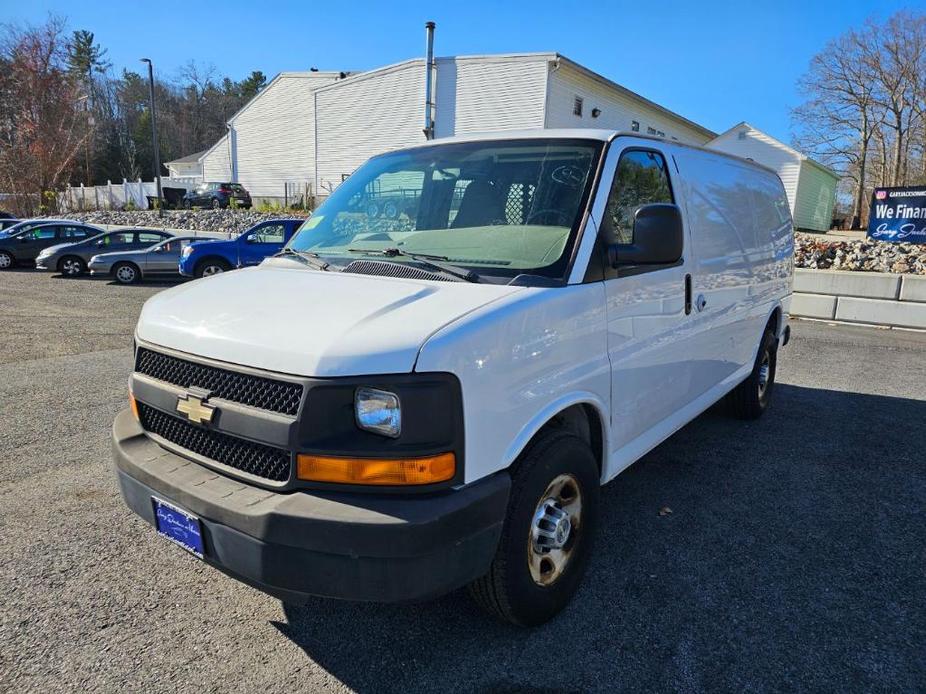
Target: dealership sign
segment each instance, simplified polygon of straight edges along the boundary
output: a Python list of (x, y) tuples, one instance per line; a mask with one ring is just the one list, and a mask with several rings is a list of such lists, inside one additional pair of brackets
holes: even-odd
[(894, 242), (919, 243), (926, 244), (926, 186), (914, 187), (876, 188), (873, 193), (869, 217), (868, 236), (873, 239)]

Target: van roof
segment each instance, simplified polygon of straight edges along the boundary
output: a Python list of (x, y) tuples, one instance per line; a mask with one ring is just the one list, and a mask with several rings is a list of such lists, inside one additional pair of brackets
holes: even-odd
[(687, 148), (705, 152), (768, 172), (778, 177), (777, 171), (756, 161), (718, 150), (712, 148), (630, 131), (584, 128), (560, 128), (558, 129), (532, 129), (477, 132), (436, 139), (403, 149), (413, 149), (451, 143), (460, 143), (514, 139), (582, 139), (608, 142), (618, 137), (629, 137), (653, 141), (661, 144)]

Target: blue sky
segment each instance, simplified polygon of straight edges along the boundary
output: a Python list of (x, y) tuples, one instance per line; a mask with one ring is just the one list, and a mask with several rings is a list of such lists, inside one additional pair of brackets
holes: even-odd
[(271, 77), (282, 70), (298, 70), (316, 66), (324, 70), (364, 70), (424, 54), (424, 21), (432, 19), (437, 22), (436, 54), (445, 55), (538, 51), (556, 51), (719, 133), (743, 119), (785, 141), (791, 140), (790, 109), (801, 101), (795, 83), (824, 43), (871, 16), (883, 17), (910, 4), (888, 0), (819, 0), (759, 2), (576, 2), (468, 0), (464, 2), (341, 2), (209, 1), (79, 2), (56, 0), (0, 0), (0, 23), (38, 23), (51, 13), (67, 18), (70, 28), (92, 30), (116, 68), (141, 69), (140, 56), (150, 57), (159, 71), (172, 75), (189, 60), (214, 65), (218, 73), (240, 79), (256, 68)]

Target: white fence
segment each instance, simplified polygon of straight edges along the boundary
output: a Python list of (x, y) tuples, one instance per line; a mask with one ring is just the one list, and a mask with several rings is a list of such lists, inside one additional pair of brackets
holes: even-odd
[[(109, 180), (106, 185), (88, 186), (69, 186), (62, 192), (58, 194), (59, 211), (108, 210), (120, 210), (128, 207), (136, 209), (149, 209), (148, 198), (157, 198), (157, 187), (155, 181), (128, 181), (124, 179), (122, 183), (113, 183)], [(162, 177), (162, 188), (182, 188), (188, 190), (202, 181), (198, 177)]]

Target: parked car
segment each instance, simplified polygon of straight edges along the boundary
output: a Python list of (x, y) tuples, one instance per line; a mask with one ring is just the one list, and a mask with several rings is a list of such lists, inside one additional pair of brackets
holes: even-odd
[(148, 277), (179, 278), (179, 265), (181, 250), (193, 242), (215, 242), (215, 239), (199, 236), (178, 237), (174, 236), (145, 249), (105, 253), (93, 256), (88, 263), (90, 274), (94, 276), (112, 276), (118, 283), (131, 284)]
[(20, 223), (22, 220), (17, 219), (13, 218), (4, 218), (0, 220), (0, 233)]
[[(476, 601), (492, 614), (520, 625), (539, 625), (564, 608), (579, 586), (594, 544), (601, 486), (720, 399), (738, 419), (757, 419), (772, 402), (778, 349), (788, 341), (787, 313), (792, 287), (793, 227), (784, 187), (774, 171), (722, 153), (638, 134), (576, 129), (460, 137), (376, 156), (340, 185), (288, 244), (286, 253), (236, 273), (169, 289), (149, 299), (140, 315), (128, 407), (113, 424), (115, 466), (125, 503), (166, 537), (222, 571), (291, 602), (313, 595), (384, 602), (428, 599), (468, 584)], [(415, 190), (420, 202), (392, 219), (363, 213), (364, 196), (397, 183)]]
[(108, 232), (98, 230), (96, 235), (75, 243), (60, 244), (44, 249), (36, 259), (36, 268), (41, 270), (56, 271), (68, 277), (74, 277), (85, 273), (91, 257), (100, 253), (138, 250), (145, 249), (174, 235), (161, 230), (140, 228), (126, 228)]
[(103, 232), (100, 228), (74, 222), (50, 222), (46, 222), (15, 231), (7, 236), (0, 237), (0, 270), (8, 269), (16, 265), (31, 264), (51, 247), (65, 243), (70, 243), (98, 235)]
[(233, 199), (237, 206), (248, 210), (252, 204), (250, 193), (240, 184), (229, 182), (208, 182), (199, 185), (185, 194), (182, 199), (182, 206), (187, 209), (195, 207), (227, 208), (231, 203)]
[(198, 278), (226, 272), (230, 270), (259, 264), (265, 258), (278, 252), (305, 220), (296, 218), (288, 218), (261, 222), (232, 240), (204, 243), (195, 242), (184, 248), (179, 265), (180, 275)]

